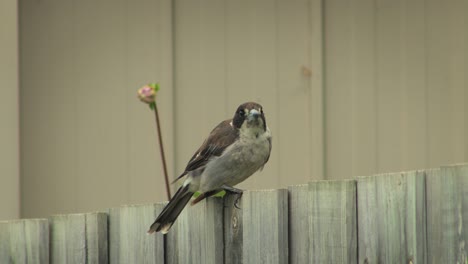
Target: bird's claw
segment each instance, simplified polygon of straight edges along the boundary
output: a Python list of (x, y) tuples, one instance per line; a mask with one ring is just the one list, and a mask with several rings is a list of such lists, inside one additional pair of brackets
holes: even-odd
[(238, 209), (242, 209), (239, 207), (239, 202), (242, 196), (243, 192), (241, 192), (237, 194), (237, 197), (234, 203), (234, 207)]
[(242, 196), (244, 190), (240, 189), (225, 185), (222, 186), (222, 187), (227, 193), (232, 194), (236, 194), (238, 196), (235, 201), (234, 204), (234, 206), (238, 209), (242, 209), (239, 206), (239, 201)]

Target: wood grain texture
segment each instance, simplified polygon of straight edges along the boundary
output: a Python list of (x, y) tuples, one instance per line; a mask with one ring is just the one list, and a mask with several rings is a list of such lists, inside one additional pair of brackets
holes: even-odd
[(456, 166), (449, 166), (427, 171), (427, 219), (428, 263), (464, 263), (468, 262), (467, 253), (468, 231), (466, 227), (468, 224), (468, 164)]
[(90, 213), (86, 215), (85, 223), (86, 225), (86, 236), (87, 258), (87, 263), (109, 263), (108, 250), (108, 215), (105, 213)]
[(239, 208), (234, 207), (237, 199), (238, 199), (238, 195), (225, 194), (224, 199), (224, 264), (241, 264), (243, 255), (243, 219), (242, 200), (241, 198), (237, 204)]
[(166, 242), (166, 252), (168, 263), (172, 263), (213, 264), (223, 263), (223, 253), (224, 249), (223, 238), (223, 199), (216, 197), (211, 197), (193, 206), (188, 205), (181, 214), (167, 235)]
[(310, 259), (305, 263), (357, 263), (357, 219), (356, 196), (356, 182), (353, 180), (344, 180), (342, 181), (319, 181), (309, 183), (309, 217), (307, 218), (309, 222), (309, 228), (308, 233), (310, 237), (309, 252)]
[(0, 222), (0, 263), (49, 263), (49, 224), (47, 219), (27, 219), (23, 220), (4, 221)]
[(359, 263), (410, 263), (426, 263), (426, 219), (425, 196), (425, 181), (424, 172), (420, 171), (386, 174), (367, 177), (359, 177), (357, 185), (358, 197), (358, 211)]
[(164, 263), (164, 242), (162, 233), (148, 234), (147, 230), (164, 207), (164, 203), (157, 204), (135, 205), (124, 206), (110, 209), (109, 218), (109, 223), (110, 263), (114, 264), (121, 263)]
[(309, 184), (303, 184), (301, 185), (288, 186), (289, 198), (289, 263), (294, 264), (309, 263), (311, 256), (309, 248), (309, 220), (310, 208), (309, 204), (310, 200), (309, 195)]
[(51, 263), (104, 263), (108, 262), (108, 245), (107, 240), (108, 236), (107, 227), (107, 214), (98, 212), (98, 213), (60, 215), (50, 217), (50, 229)]
[(278, 263), (288, 263), (288, 193), (286, 189), (277, 189), (273, 190), (245, 191), (242, 198), (243, 220), (243, 264)]

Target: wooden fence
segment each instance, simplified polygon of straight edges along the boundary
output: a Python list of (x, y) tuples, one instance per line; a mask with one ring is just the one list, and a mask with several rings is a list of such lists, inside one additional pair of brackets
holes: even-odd
[(245, 191), (238, 209), (234, 207), (235, 197), (213, 198), (186, 209), (166, 237), (160, 234), (149, 235), (145, 232), (166, 203), (125, 206), (110, 209), (103, 212), (52, 216), (48, 219), (28, 219), (0, 222), (0, 263), (201, 263), (388, 263), (468, 263), (466, 246), (468, 238), (468, 165), (454, 165), (431, 170), (384, 174), (341, 181), (319, 181), (277, 190)]

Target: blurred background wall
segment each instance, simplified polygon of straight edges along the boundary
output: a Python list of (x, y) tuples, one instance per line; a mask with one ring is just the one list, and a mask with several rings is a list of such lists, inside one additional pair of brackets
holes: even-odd
[(0, 3), (0, 220), (20, 217), (20, 199), (19, 142), (19, 106), (18, 102), (19, 84), (18, 53), (18, 8), (16, 0), (2, 0)]
[(159, 81), (162, 88), (157, 98), (163, 124), (163, 133), (172, 177), (177, 176), (208, 133), (218, 122), (232, 116), (236, 107), (244, 101), (253, 100), (263, 104), (274, 138), (272, 157), (264, 170), (241, 184), (242, 188), (280, 188), (317, 179), (339, 179), (384, 172), (433, 167), (468, 160), (468, 89), (465, 80), (467, 72), (466, 1), (310, 0), (224, 0), (198, 1), (142, 0), (136, 1), (120, 0), (84, 1), (62, 0), (19, 0), (20, 71), (21, 217), (37, 217), (51, 214), (98, 210), (126, 203), (144, 203), (166, 200), (152, 113), (136, 99), (136, 90), (145, 83)]

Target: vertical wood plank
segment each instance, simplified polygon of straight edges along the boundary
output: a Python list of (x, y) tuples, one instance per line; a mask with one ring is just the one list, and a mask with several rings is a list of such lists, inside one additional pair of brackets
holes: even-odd
[(164, 207), (164, 203), (140, 205), (132, 205), (115, 208), (110, 208), (109, 223), (110, 263), (114, 264), (121, 263), (164, 263), (164, 246), (163, 235), (159, 233), (148, 235), (147, 230)]
[(425, 180), (424, 173), (419, 171), (388, 174), (358, 178), (357, 188), (358, 192), (358, 211), (359, 263), (410, 263), (426, 263), (426, 219), (425, 196)]
[(168, 233), (164, 236), (165, 250), (165, 264), (180, 264), (178, 254), (179, 256), (179, 252), (178, 248), (179, 246), (177, 242), (178, 235), (177, 234), (178, 230), (176, 226), (177, 226), (177, 221), (172, 227), (169, 233)]
[(243, 245), (243, 215), (241, 199), (239, 200), (237, 204), (239, 208), (236, 208), (235, 203), (239, 196), (237, 195), (226, 194), (224, 197), (224, 264), (233, 264), (242, 263), (243, 251), (242, 253)]
[(193, 206), (188, 205), (181, 214), (167, 235), (166, 253), (170, 258), (169, 264), (177, 263), (212, 264), (223, 263), (223, 254), (224, 250), (223, 235), (223, 199), (217, 197), (213, 197), (205, 200)]
[(60, 215), (52, 216), (50, 220), (51, 263), (102, 263), (108, 262), (108, 245), (107, 240), (108, 236), (107, 227), (107, 213), (96, 213)]
[(309, 202), (310, 213), (308, 218), (309, 224), (310, 243), (309, 252), (310, 257), (309, 261), (301, 263), (357, 263), (357, 220), (356, 197), (356, 182), (353, 180), (345, 180), (343, 181), (321, 181), (309, 183), (309, 193), (310, 197)]
[(59, 264), (60, 263), (86, 263), (86, 239), (85, 216), (84, 214), (72, 214), (68, 215), (62, 215), (52, 216), (50, 220), (51, 222), (50, 228), (51, 256), (51, 263)]
[(49, 263), (49, 223), (47, 219), (26, 219), (22, 220), (4, 221), (0, 222), (0, 263)]
[(289, 263), (294, 264), (309, 263), (312, 256), (309, 246), (309, 218), (310, 210), (309, 201), (310, 203), (309, 194), (309, 184), (301, 184), (303, 185), (288, 186), (289, 198), (289, 220), (288, 218), (289, 226)]
[(90, 213), (86, 215), (85, 223), (86, 227), (86, 236), (87, 258), (87, 263), (109, 263), (108, 238), (108, 215), (104, 213)]
[(468, 223), (468, 164), (461, 166), (453, 166), (443, 167), (439, 169), (428, 170), (426, 178), (427, 198), (427, 219), (428, 263), (465, 263), (468, 261), (467, 252), (468, 231), (466, 227)]
[(242, 198), (243, 214), (243, 264), (272, 263), (288, 263), (288, 194), (286, 189), (277, 189), (273, 190), (245, 191)]

